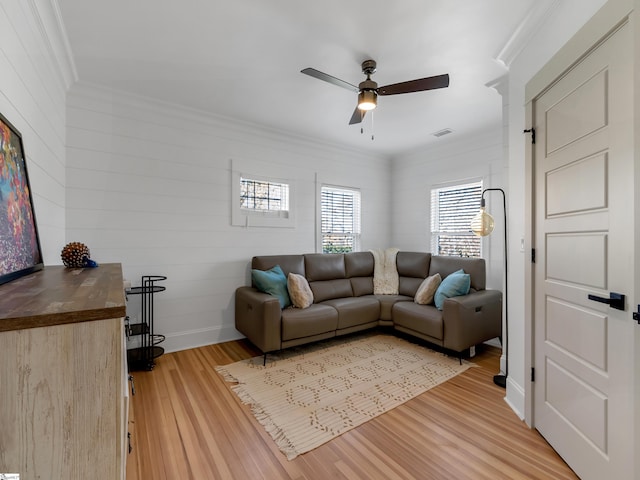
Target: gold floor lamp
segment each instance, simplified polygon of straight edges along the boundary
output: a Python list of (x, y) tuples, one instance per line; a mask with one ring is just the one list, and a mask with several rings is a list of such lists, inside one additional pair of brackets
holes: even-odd
[(484, 196), (486, 192), (496, 191), (501, 192), (503, 200), (504, 222), (504, 278), (505, 324), (505, 330), (501, 340), (505, 353), (505, 375), (499, 374), (494, 376), (494, 383), (499, 386), (505, 388), (508, 375), (508, 348), (509, 344), (508, 337), (508, 284), (507, 229), (506, 196), (504, 190), (497, 188), (489, 188), (482, 191), (481, 199), (481, 207), (479, 212), (474, 217), (471, 222), (471, 229), (474, 234), (482, 237), (487, 236), (493, 232), (495, 224), (492, 216), (485, 211), (485, 201)]

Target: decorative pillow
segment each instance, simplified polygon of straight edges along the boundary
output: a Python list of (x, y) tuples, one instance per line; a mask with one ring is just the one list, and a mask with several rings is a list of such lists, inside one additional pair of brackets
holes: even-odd
[(256, 288), (260, 291), (274, 296), (278, 298), (281, 308), (283, 309), (292, 304), (287, 289), (287, 279), (279, 264), (269, 270), (265, 271), (254, 269), (251, 270), (252, 281)]
[(420, 304), (424, 305), (431, 304), (433, 301), (435, 292), (440, 285), (442, 280), (440, 275), (441, 274), (437, 273), (433, 275), (428, 277), (422, 282), (417, 291), (414, 298), (414, 302)]
[(294, 306), (294, 307), (304, 309), (312, 305), (313, 301), (313, 294), (306, 278), (302, 275), (293, 273), (289, 273), (287, 280), (287, 284), (289, 295)]
[(470, 289), (470, 274), (465, 274), (462, 269), (451, 274), (443, 279), (434, 296), (434, 301), (435, 305), (439, 310), (443, 309), (445, 299), (448, 298), (468, 294)]

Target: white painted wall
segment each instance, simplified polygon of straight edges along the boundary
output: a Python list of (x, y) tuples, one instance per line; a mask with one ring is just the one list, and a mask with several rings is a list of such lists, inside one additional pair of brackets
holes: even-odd
[(64, 37), (57, 22), (57, 11), (48, 1), (3, 0), (0, 4), (0, 111), (22, 134), (25, 154), (45, 264), (61, 264), (60, 253), (65, 240), (65, 91), (73, 76), (73, 67), (65, 58)]
[[(155, 331), (168, 336), (164, 346), (169, 351), (240, 338), (234, 327), (234, 292), (236, 287), (249, 284), (250, 258), (255, 255), (315, 252), (316, 218), (316, 176), (325, 182), (362, 189), (362, 250), (389, 245), (390, 189), (390, 161), (315, 143), (229, 120), (207, 116), (180, 108), (77, 83), (70, 91), (67, 104), (67, 240), (84, 242), (90, 247), (92, 258), (99, 262), (122, 262), (125, 277), (138, 286), (142, 275), (167, 275), (166, 291), (155, 296)], [(290, 179), (295, 182), (296, 228), (237, 227), (231, 225), (231, 160), (250, 173)], [(139, 314), (139, 299), (130, 295), (129, 313), (132, 317)]]
[[(392, 178), (393, 206), (391, 221), (392, 229), (392, 245), (402, 250), (417, 251), (431, 251), (430, 218), (430, 192), (432, 188), (443, 185), (476, 180), (483, 180), (483, 188), (502, 188), (506, 190), (503, 151), (503, 132), (502, 125), (495, 125), (473, 136), (464, 138), (455, 137), (455, 133), (443, 138), (433, 147), (396, 158), (393, 162)], [(485, 195), (487, 211), (493, 215), (496, 222), (496, 228), (493, 234), (483, 239), (483, 255), (487, 262), (487, 288), (503, 289), (504, 257), (504, 239), (502, 197), (499, 192), (493, 193), (489, 192)], [(501, 98), (496, 92), (496, 108), (500, 109), (502, 104)]]
[(553, 56), (605, 2), (604, 0), (562, 0), (555, 3), (555, 8), (542, 27), (533, 36), (524, 48), (511, 63), (509, 77), (509, 134), (508, 179), (510, 198), (508, 209), (510, 222), (508, 235), (510, 239), (509, 256), (510, 273), (509, 278), (509, 310), (510, 314), (509, 337), (509, 381), (507, 387), (507, 401), (522, 419), (525, 415), (525, 393), (528, 387), (529, 377), (526, 371), (525, 346), (526, 333), (524, 328), (525, 308), (530, 308), (525, 303), (525, 263), (530, 261), (529, 255), (519, 251), (520, 240), (525, 234), (525, 188), (528, 181), (525, 175), (525, 154), (526, 142), (530, 140), (530, 136), (521, 133), (531, 125), (525, 125), (525, 85), (544, 65)]

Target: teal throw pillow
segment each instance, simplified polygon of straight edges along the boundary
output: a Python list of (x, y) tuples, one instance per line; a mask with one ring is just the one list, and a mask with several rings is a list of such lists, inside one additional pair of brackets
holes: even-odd
[(254, 286), (260, 291), (274, 296), (278, 298), (281, 308), (283, 309), (291, 305), (291, 301), (287, 289), (287, 279), (279, 264), (268, 270), (264, 271), (255, 269), (252, 269), (251, 274)]
[(451, 274), (443, 279), (434, 296), (434, 302), (437, 309), (442, 310), (446, 298), (448, 298), (468, 294), (470, 289), (470, 275), (465, 273), (462, 269)]

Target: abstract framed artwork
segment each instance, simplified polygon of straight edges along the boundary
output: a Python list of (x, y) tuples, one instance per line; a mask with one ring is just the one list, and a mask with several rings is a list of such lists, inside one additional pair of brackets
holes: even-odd
[(2, 284), (42, 269), (44, 265), (40, 244), (21, 134), (4, 116), (0, 113), (0, 284)]

